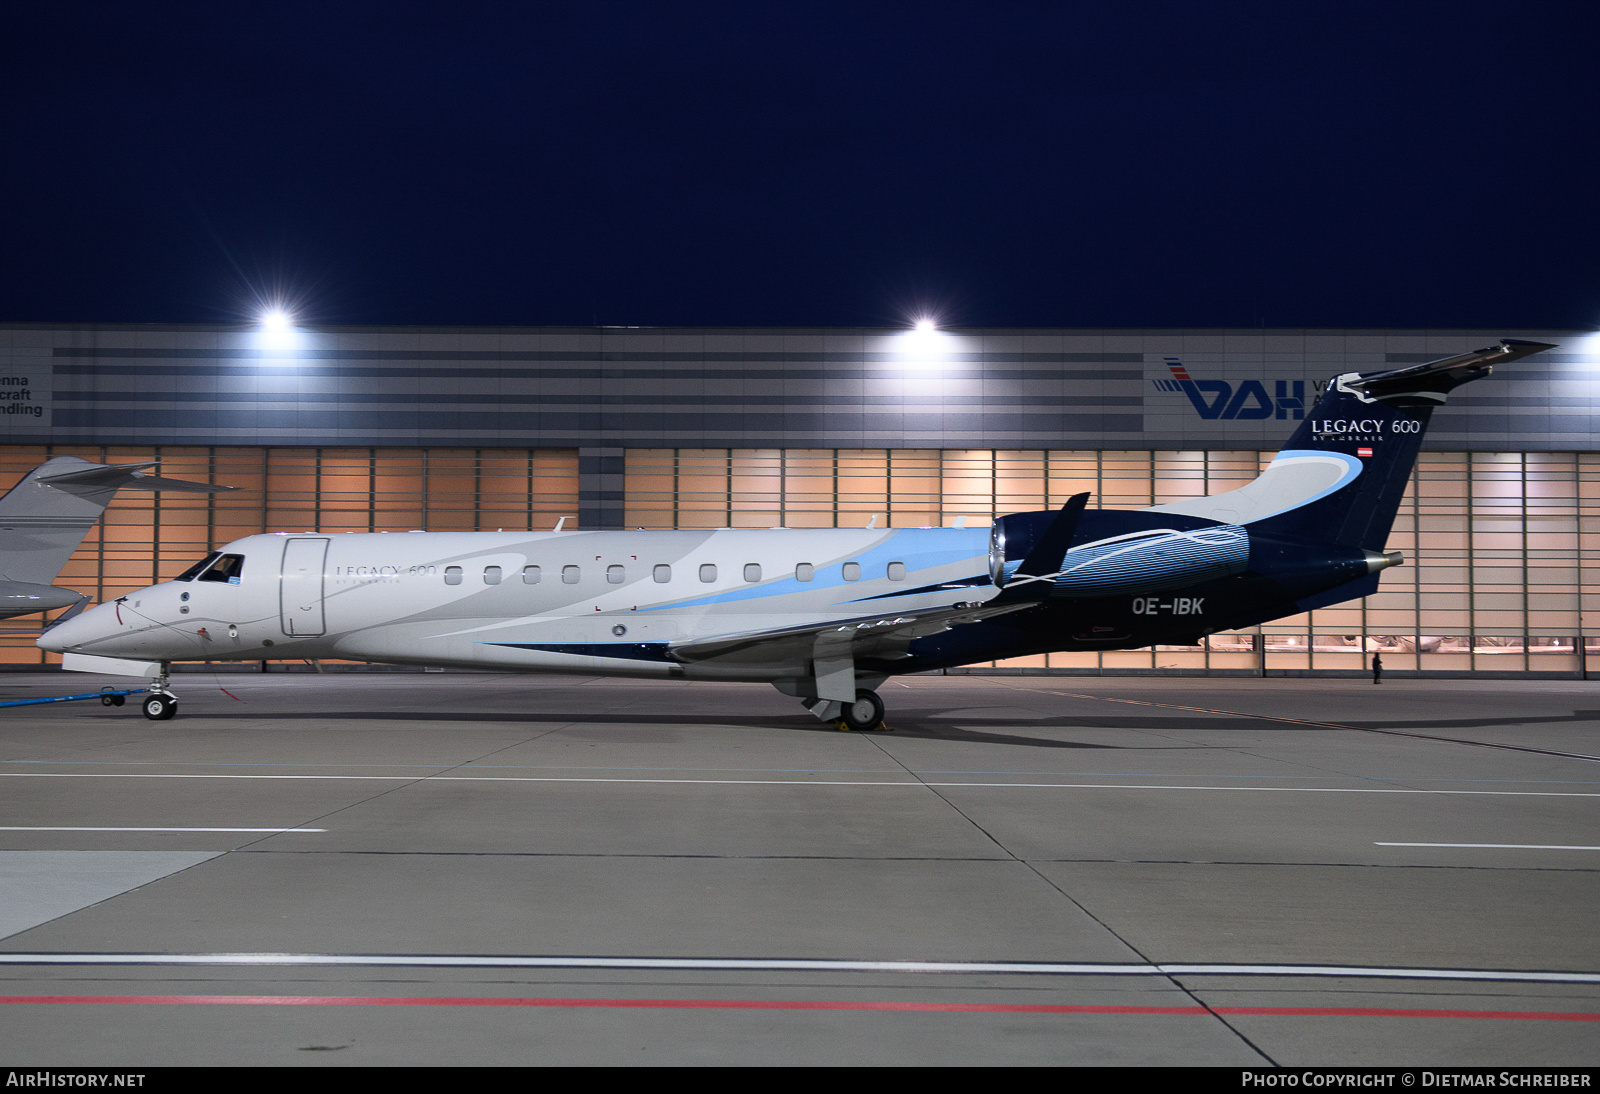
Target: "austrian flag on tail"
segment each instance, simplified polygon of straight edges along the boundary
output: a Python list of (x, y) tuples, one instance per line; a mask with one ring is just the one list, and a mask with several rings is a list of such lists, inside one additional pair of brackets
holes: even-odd
[(1364, 458), (1371, 457), (1373, 454), (1373, 449), (1370, 447), (1359, 447), (1357, 451), (1357, 456)]

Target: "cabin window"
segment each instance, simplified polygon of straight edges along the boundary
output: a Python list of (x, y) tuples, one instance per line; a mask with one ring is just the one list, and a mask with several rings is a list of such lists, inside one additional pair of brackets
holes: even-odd
[(223, 554), (207, 569), (201, 575), (199, 580), (238, 585), (242, 574), (244, 556), (236, 554)]
[(537, 565), (529, 565), (522, 568), (522, 581), (526, 584), (538, 584), (541, 579), (541, 567)]
[(625, 567), (619, 564), (614, 564), (607, 567), (606, 572), (606, 579), (608, 583), (615, 584), (622, 584), (625, 579)]
[(463, 577), (463, 568), (459, 566), (450, 566), (445, 569), (444, 576), (444, 580), (447, 585), (457, 585), (461, 584)]
[(808, 582), (814, 579), (815, 568), (813, 564), (809, 563), (798, 563), (795, 569), (795, 577), (797, 581)]
[(653, 580), (657, 583), (667, 583), (671, 581), (672, 573), (670, 564), (656, 564), (653, 569)]
[(887, 576), (890, 581), (901, 581), (905, 579), (906, 573), (906, 565), (902, 562), (896, 561), (888, 562), (887, 569)]
[(561, 575), (563, 583), (570, 584), (577, 584), (580, 579), (580, 568), (576, 565), (567, 565), (562, 568)]
[(760, 564), (752, 563), (744, 564), (743, 571), (744, 581), (752, 583), (760, 582), (762, 577), (762, 568)]
[(861, 572), (860, 564), (855, 562), (846, 562), (842, 568), (842, 573), (844, 581), (854, 581), (859, 580)]
[(486, 585), (497, 585), (501, 582), (502, 574), (502, 568), (498, 566), (485, 566), (483, 573), (483, 580)]
[(702, 582), (709, 583), (715, 582), (717, 578), (717, 568), (715, 564), (702, 564), (699, 568), (699, 578)]

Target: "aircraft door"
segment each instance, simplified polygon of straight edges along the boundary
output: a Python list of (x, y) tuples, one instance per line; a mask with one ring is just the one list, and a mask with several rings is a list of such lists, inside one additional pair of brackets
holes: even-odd
[(319, 636), (326, 632), (323, 603), (325, 561), (330, 540), (323, 538), (292, 538), (285, 541), (280, 580), (280, 612), (282, 632), (289, 636)]

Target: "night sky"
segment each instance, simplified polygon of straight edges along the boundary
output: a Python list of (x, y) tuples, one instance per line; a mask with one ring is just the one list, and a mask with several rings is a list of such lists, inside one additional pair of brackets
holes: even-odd
[(309, 322), (346, 324), (897, 325), (926, 310), (953, 326), (1591, 326), (1600, 324), (1600, 3), (1453, 2), (786, 3), (98, 3), (10, 0), (0, 5), (0, 322), (245, 322), (259, 301), (285, 294)]

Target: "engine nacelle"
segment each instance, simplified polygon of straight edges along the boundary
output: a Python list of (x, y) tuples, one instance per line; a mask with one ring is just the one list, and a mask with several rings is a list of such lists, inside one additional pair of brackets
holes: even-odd
[[(1210, 524), (1191, 528), (1178, 528), (1163, 514), (1117, 514), (1152, 526), (1125, 530), (1119, 534), (1099, 535), (1092, 526), (1081, 531), (1061, 561), (1050, 596), (1080, 598), (1129, 593), (1153, 593), (1196, 585), (1243, 572), (1250, 563), (1250, 537), (1246, 529), (1237, 525)], [(991, 532), (990, 577), (1000, 588), (1038, 540), (1056, 514), (1046, 512), (1009, 515), (997, 520)]]

